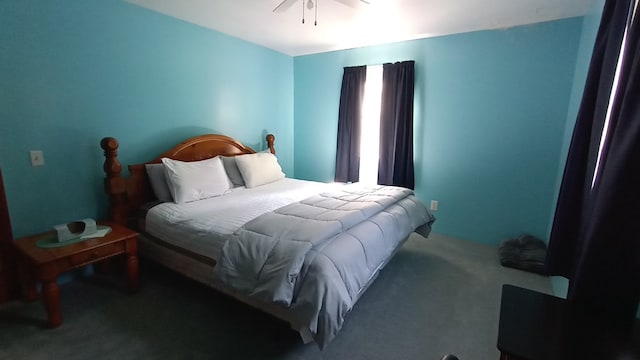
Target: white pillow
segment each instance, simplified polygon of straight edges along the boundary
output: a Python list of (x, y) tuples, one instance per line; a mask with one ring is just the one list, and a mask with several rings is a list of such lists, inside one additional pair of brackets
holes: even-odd
[(261, 153), (236, 156), (236, 163), (247, 188), (250, 188), (273, 182), (281, 179), (285, 177), (281, 167), (278, 162), (276, 157), (270, 153)]
[(152, 189), (157, 199), (164, 202), (169, 202), (173, 201), (171, 193), (166, 179), (164, 165), (160, 163), (155, 164), (145, 164), (145, 168), (151, 184)]
[(167, 180), (173, 199), (177, 203), (184, 203), (222, 195), (230, 188), (230, 182), (223, 167), (222, 160), (218, 157), (209, 159), (191, 162), (185, 162), (174, 160), (167, 158), (163, 158), (162, 161), (165, 166), (165, 172)]

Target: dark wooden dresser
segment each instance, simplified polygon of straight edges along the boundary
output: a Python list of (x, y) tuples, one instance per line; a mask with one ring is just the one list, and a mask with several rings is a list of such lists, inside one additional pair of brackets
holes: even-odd
[(1, 169), (0, 170), (0, 304), (15, 299), (19, 298), (19, 285), (13, 243), (12, 229), (6, 197), (5, 189)]
[(636, 320), (632, 326), (619, 327), (610, 323), (604, 319), (598, 319), (574, 308), (564, 299), (511, 285), (503, 285), (497, 346), (501, 353), (500, 360), (569, 360), (573, 359), (588, 360), (627, 360), (640, 359), (640, 321)]

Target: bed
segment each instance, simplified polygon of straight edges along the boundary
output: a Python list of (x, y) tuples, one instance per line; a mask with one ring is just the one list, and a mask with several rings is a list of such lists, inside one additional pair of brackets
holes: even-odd
[[(109, 198), (109, 216), (112, 221), (134, 228), (140, 232), (139, 241), (140, 255), (268, 313), (289, 323), (300, 335), (305, 343), (314, 341), (322, 348), (334, 338), (356, 302), (412, 232), (428, 237), (435, 218), (414, 195), (411, 190), (395, 187), (313, 182), (287, 178), (277, 162), (273, 134), (266, 135), (267, 150), (258, 152), (225, 135), (209, 134), (187, 139), (149, 162), (128, 166), (129, 176), (124, 176), (118, 157), (119, 142), (113, 138), (103, 138), (100, 145), (104, 151), (105, 188)], [(167, 182), (169, 193), (158, 188)]]

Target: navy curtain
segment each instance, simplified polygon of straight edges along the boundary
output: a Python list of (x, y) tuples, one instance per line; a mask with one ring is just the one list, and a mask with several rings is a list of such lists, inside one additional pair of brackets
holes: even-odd
[[(588, 74), (584, 92), (569, 151), (555, 214), (546, 263), (549, 275), (561, 275), (570, 279), (568, 300), (613, 320), (629, 321), (634, 318), (640, 297), (640, 90), (639, 25), (637, 20), (629, 27), (624, 59), (621, 65), (617, 96), (613, 102), (609, 105), (617, 62), (626, 26), (630, 23), (633, 0), (608, 0), (605, 5)], [(596, 164), (608, 106), (612, 108), (607, 135), (598, 169)], [(593, 174), (597, 172), (597, 178), (592, 188)]]
[(383, 78), (380, 123), (380, 145), (378, 179), (378, 184), (399, 186), (414, 189), (413, 138), (413, 110), (415, 77), (414, 72), (414, 60), (383, 65)]
[(343, 75), (339, 109), (335, 180), (337, 182), (357, 182), (359, 178), (360, 149), (361, 112), (364, 95), (366, 76), (366, 66), (358, 66), (356, 67), (345, 67)]

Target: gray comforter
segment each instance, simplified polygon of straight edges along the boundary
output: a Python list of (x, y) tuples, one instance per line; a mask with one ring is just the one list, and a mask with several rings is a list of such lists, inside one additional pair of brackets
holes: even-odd
[(369, 283), (411, 232), (418, 231), (427, 236), (435, 219), (408, 189), (388, 186), (367, 186), (345, 185), (341, 191), (317, 195), (257, 217), (240, 228), (224, 245), (221, 258), (215, 269), (219, 279), (228, 286), (255, 299), (279, 304), (290, 309), (298, 323), (293, 325), (303, 334), (310, 334), (321, 347), (327, 344), (341, 328), (344, 318)]

